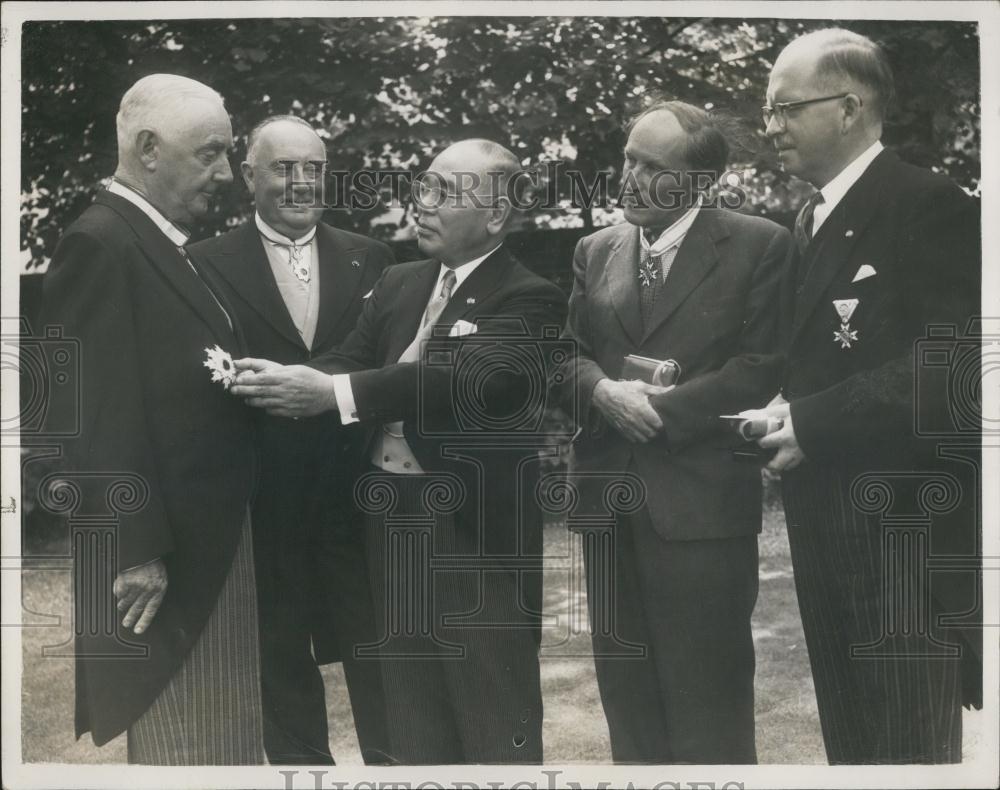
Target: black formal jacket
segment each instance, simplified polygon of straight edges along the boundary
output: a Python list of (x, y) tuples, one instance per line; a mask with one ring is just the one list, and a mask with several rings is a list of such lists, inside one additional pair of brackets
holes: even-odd
[[(948, 511), (932, 519), (931, 552), (972, 557), (981, 551), (979, 507), (979, 422), (962, 419), (979, 378), (981, 336), (968, 336), (969, 320), (979, 315), (981, 283), (981, 242), (978, 204), (946, 177), (903, 162), (887, 148), (868, 167), (816, 233), (803, 257), (794, 254), (782, 286), (781, 340), (786, 354), (782, 391), (789, 404), (797, 438), (809, 464), (831, 466), (847, 483), (863, 474), (942, 473), (956, 480), (959, 502), (930, 504)], [(977, 583), (973, 572), (933, 573), (930, 590), (946, 613), (979, 612), (963, 619), (972, 626), (965, 634), (976, 652), (981, 652), (981, 635), (974, 622), (982, 616)], [(857, 335), (846, 348), (835, 336), (842, 326), (832, 301), (858, 299), (848, 327)], [(914, 504), (900, 488), (894, 508), (896, 516)], [(948, 444), (965, 446), (965, 450), (946, 450)], [(858, 280), (863, 271), (876, 272)]]
[[(576, 469), (585, 473), (622, 474), (633, 464), (646, 486), (646, 501), (655, 529), (667, 540), (693, 540), (755, 534), (761, 529), (761, 490), (759, 465), (734, 459), (731, 449), (735, 443), (717, 417), (764, 405), (777, 389), (780, 361), (775, 343), (778, 286), (790, 243), (790, 233), (771, 221), (716, 208), (703, 207), (685, 237), (644, 329), (641, 321), (638, 269), (639, 229), (629, 223), (603, 229), (580, 240), (574, 256), (574, 283), (565, 335), (577, 342), (577, 354), (568, 392), (584, 428), (576, 443)], [(659, 437), (641, 445), (626, 440), (592, 405), (593, 388), (601, 378), (618, 379), (627, 353), (678, 361), (682, 370), (678, 385), (669, 393), (650, 399), (665, 425)], [(582, 493), (593, 487), (580, 478)]]
[[(555, 285), (529, 272), (502, 247), (485, 259), (456, 290), (436, 322), (434, 336), (426, 345), (420, 362), (396, 363), (416, 335), (441, 269), (436, 259), (403, 264), (385, 270), (366, 303), (359, 323), (337, 352), (314, 359), (311, 364), (329, 373), (349, 371), (359, 419), (378, 431), (382, 423), (403, 420), (405, 438), (426, 472), (451, 472), (462, 481), (466, 496), (456, 515), (466, 528), (483, 529), (486, 552), (511, 553), (520, 550), (541, 556), (540, 512), (518, 490), (532, 493), (538, 465), (526, 464), (522, 479), (517, 479), (517, 461), (540, 431), (538, 427), (547, 401), (548, 373), (552, 368), (547, 346), (558, 342), (558, 329), (565, 319), (565, 297)], [(460, 337), (446, 337), (459, 320), (475, 325), (478, 332)]]
[[(64, 232), (44, 281), (43, 324), (61, 326), (66, 337), (80, 340), (80, 435), (66, 445), (67, 471), (79, 482), (82, 475), (138, 475), (147, 489), (132, 503), (109, 495), (108, 504), (122, 512), (117, 537), (117, 571), (161, 557), (167, 566), (169, 589), (151, 627), (141, 637), (125, 631), (118, 637), (149, 648), (145, 658), (103, 658), (114, 638), (89, 633), (100, 627), (89, 601), (76, 601), (84, 636), (78, 639), (76, 702), (76, 737), (89, 730), (98, 746), (118, 735), (147, 709), (173, 675), (200, 634), (230, 568), (255, 485), (255, 454), (250, 410), (213, 381), (204, 364), (206, 349), (218, 345), (236, 357), (245, 351), (208, 287), (156, 225), (128, 200), (102, 191), (93, 204)], [(110, 585), (100, 593), (111, 597)]]
[[(254, 411), (261, 451), (261, 483), (253, 510), (259, 566), (268, 577), (257, 581), (278, 596), (308, 584), (312, 592), (302, 597), (309, 601), (315, 655), (320, 664), (338, 659), (327, 607), (334, 598), (319, 591), (317, 586), (334, 584), (311, 559), (317, 556), (315, 541), (322, 539), (321, 532), (343, 536), (347, 528), (352, 485), (358, 471), (364, 432), (341, 427), (335, 413), (295, 421)], [(218, 274), (245, 335), (248, 355), (285, 364), (302, 364), (340, 344), (354, 327), (365, 300), (385, 266), (395, 263), (387, 244), (321, 223), (317, 227), (320, 306), (312, 350), (304, 345), (278, 289), (257, 226), (251, 221), (228, 233), (191, 245), (191, 258)]]

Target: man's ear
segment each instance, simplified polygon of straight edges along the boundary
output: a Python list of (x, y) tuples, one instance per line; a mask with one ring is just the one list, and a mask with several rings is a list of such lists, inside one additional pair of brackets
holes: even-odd
[(502, 232), (507, 226), (511, 220), (514, 212), (514, 207), (510, 200), (505, 197), (498, 197), (493, 206), (489, 209), (490, 215), (487, 224), (487, 229), (492, 235), (496, 235)]
[(135, 149), (142, 164), (145, 169), (151, 172), (156, 170), (159, 153), (160, 142), (156, 133), (151, 130), (145, 129), (139, 132), (136, 137), (136, 144)]
[(241, 173), (244, 181), (250, 194), (254, 196), (253, 166), (247, 161), (241, 162)]
[(858, 95), (850, 92), (843, 100), (842, 109), (842, 131), (845, 132), (860, 120), (862, 110), (863, 102), (862, 98)]

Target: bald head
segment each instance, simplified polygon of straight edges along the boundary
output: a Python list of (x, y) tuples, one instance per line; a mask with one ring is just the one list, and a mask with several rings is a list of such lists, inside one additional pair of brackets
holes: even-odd
[(813, 32), (791, 42), (780, 54), (771, 72), (766, 99), (773, 111), (766, 119), (766, 133), (774, 143), (784, 169), (821, 189), (881, 137), (883, 115), (892, 96), (892, 76), (884, 53), (873, 41), (848, 30), (833, 28)]
[(140, 79), (123, 96), (117, 117), (118, 165), (115, 174), (117, 179), (137, 190), (170, 219), (180, 224), (188, 224), (207, 213), (213, 200), (233, 179), (227, 156), (233, 145), (231, 124), (220, 95), (204, 84), (182, 76), (169, 74), (154, 74)]
[(272, 229), (294, 241), (309, 233), (319, 222), (323, 213), (323, 169), (327, 159), (325, 144), (311, 125), (298, 117), (285, 115), (268, 118), (256, 126), (249, 135), (247, 157), (241, 166), (243, 178), (255, 201), (257, 212)]
[(488, 252), (501, 243), (510, 229), (514, 208), (509, 191), (518, 188), (518, 175), (522, 169), (517, 157), (506, 147), (486, 139), (470, 139), (454, 143), (436, 156), (422, 182), (429, 188), (430, 198), (417, 201), (417, 229), (418, 243), (422, 251), (450, 266), (462, 265)]
[(864, 106), (878, 123), (882, 121), (894, 96), (894, 84), (891, 69), (885, 54), (881, 47), (863, 35), (841, 28), (827, 28), (803, 35), (786, 46), (775, 63), (775, 73), (780, 69), (799, 70), (814, 85), (832, 93), (853, 92), (862, 97)]

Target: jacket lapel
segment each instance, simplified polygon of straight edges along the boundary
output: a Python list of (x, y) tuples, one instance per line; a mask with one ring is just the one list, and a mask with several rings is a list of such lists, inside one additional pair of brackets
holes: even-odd
[(301, 337), (295, 327), (279, 291), (256, 226), (251, 222), (245, 224), (229, 237), (228, 243), (218, 252), (209, 256), (209, 262), (239, 295), (275, 330), (291, 342), (304, 348)]
[[(120, 196), (103, 191), (96, 196), (95, 201), (115, 211), (126, 221), (138, 238), (141, 248), (151, 263), (187, 303), (212, 332), (221, 345), (231, 345), (237, 336), (230, 327), (225, 314), (206, 281), (199, 276), (178, 249), (150, 219), (139, 208)], [(230, 318), (235, 321), (235, 315), (231, 313)]]
[[(844, 196), (824, 223), (806, 253), (815, 255), (801, 293), (796, 301), (794, 321), (791, 336), (793, 342), (817, 306), (826, 290), (843, 267), (849, 263), (852, 249), (875, 214), (882, 201), (882, 190), (885, 184), (884, 171), (897, 159), (892, 152), (885, 150), (878, 156)], [(820, 245), (816, 250), (811, 250), (812, 244)]]
[(719, 259), (716, 243), (729, 235), (717, 220), (713, 210), (702, 208), (684, 238), (671, 266), (658, 298), (654, 304), (645, 329), (644, 341), (665, 322), (715, 266)]
[(440, 271), (440, 264), (435, 258), (419, 263), (402, 283), (395, 304), (399, 306), (390, 314), (391, 339), (386, 351), (386, 359), (379, 361), (382, 365), (395, 363), (414, 339), (421, 328), (421, 320)]
[(363, 247), (353, 246), (335, 229), (320, 222), (317, 233), (320, 280), (320, 310), (313, 345), (314, 350), (323, 348), (326, 341), (338, 326), (353, 300), (362, 296), (358, 292), (366, 263), (367, 249)]
[(450, 327), (484, 302), (504, 281), (514, 261), (505, 247), (501, 246), (472, 271), (454, 292), (435, 323), (435, 327)]
[(642, 323), (639, 299), (638, 262), (639, 252), (639, 228), (629, 224), (623, 224), (619, 235), (612, 242), (605, 269), (611, 299), (620, 322), (634, 344), (638, 345), (642, 339)]

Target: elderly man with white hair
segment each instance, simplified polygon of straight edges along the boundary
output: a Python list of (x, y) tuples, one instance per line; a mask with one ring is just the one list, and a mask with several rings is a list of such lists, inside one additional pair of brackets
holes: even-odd
[[(114, 566), (103, 583), (81, 585), (86, 569), (79, 563), (76, 589), (77, 635), (76, 736), (89, 730), (99, 747), (127, 729), (128, 762), (171, 765), (263, 763), (257, 620), (249, 508), (255, 486), (256, 457), (248, 410), (217, 381), (205, 363), (245, 350), (232, 309), (208, 273), (198, 272), (185, 252), (189, 224), (207, 212), (215, 196), (233, 181), (227, 156), (232, 147), (231, 124), (220, 96), (204, 84), (180, 76), (159, 74), (140, 79), (123, 97), (117, 120), (119, 158), (114, 180), (64, 233), (45, 279), (44, 320), (80, 342), (81, 433), (66, 445), (67, 475), (127, 477), (136, 482), (139, 508), (118, 518)], [(102, 606), (113, 591), (120, 623), (101, 621)]]

